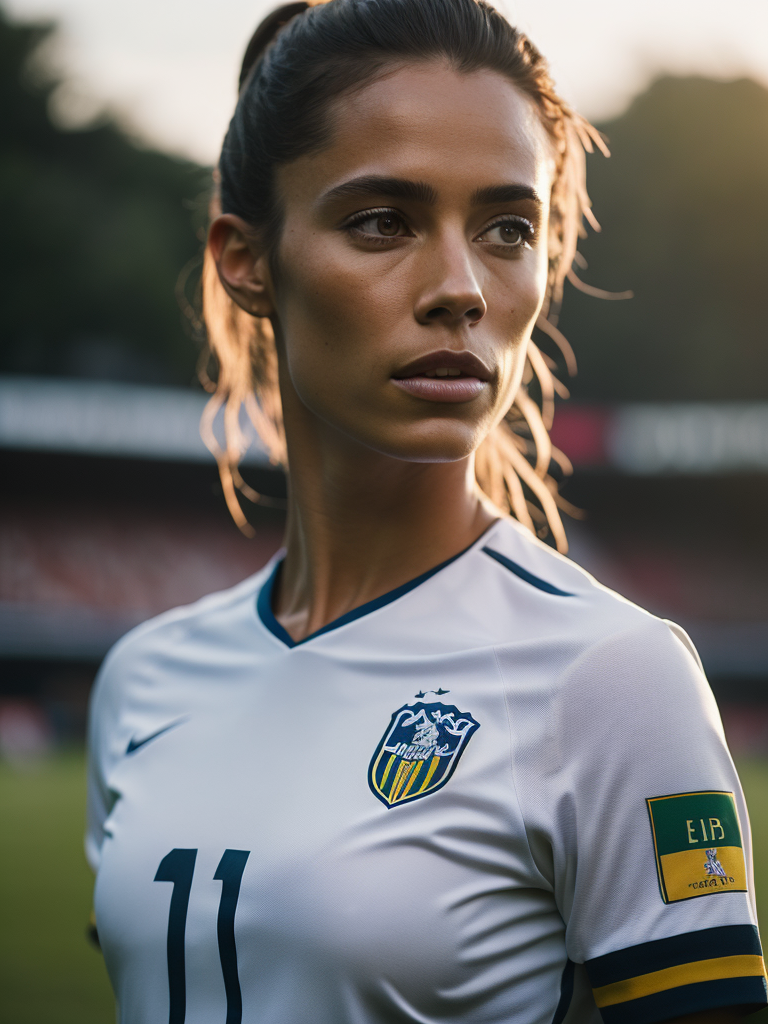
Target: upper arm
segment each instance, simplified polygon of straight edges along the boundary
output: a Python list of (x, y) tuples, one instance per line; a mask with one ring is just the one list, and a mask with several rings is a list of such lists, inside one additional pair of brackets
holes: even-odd
[(604, 1024), (620, 1024), (629, 1019), (638, 1024), (685, 1018), (685, 1014), (720, 1013), (723, 1021), (738, 1019), (737, 1006), (766, 1004), (766, 980), (753, 902), (748, 821), (739, 782), (726, 746), (717, 709), (697, 661), (664, 624), (649, 617), (638, 626), (595, 645), (567, 671), (553, 703), (552, 745), (544, 804), (548, 806), (555, 897), (566, 925), (568, 957), (585, 966)]
[(108, 655), (100, 669), (93, 687), (89, 703), (87, 739), (87, 804), (85, 846), (86, 858), (95, 873), (98, 869), (105, 832), (104, 827), (114, 803), (114, 795), (109, 789), (108, 778), (119, 747), (119, 732), (121, 708), (122, 679), (125, 673), (123, 646), (121, 642)]
[(732, 1007), (687, 1015), (663, 1022), (661, 1024), (739, 1024), (742, 1020), (745, 1012), (744, 1008)]

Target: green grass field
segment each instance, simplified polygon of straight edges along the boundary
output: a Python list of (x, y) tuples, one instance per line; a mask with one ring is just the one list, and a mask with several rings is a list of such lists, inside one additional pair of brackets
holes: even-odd
[[(92, 878), (82, 854), (84, 767), (81, 754), (72, 754), (54, 759), (33, 773), (18, 774), (0, 765), (0, 1019), (1, 1024), (107, 1024), (115, 1019), (111, 992), (100, 954), (84, 939), (91, 903)], [(739, 766), (750, 807), (754, 834), (758, 902), (764, 938), (768, 933), (768, 759), (741, 762)], [(750, 1018), (755, 1023), (768, 1024), (768, 1012)]]

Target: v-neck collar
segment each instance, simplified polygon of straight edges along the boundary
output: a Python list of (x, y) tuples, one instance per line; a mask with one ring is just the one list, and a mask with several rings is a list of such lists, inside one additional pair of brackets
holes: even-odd
[(481, 536), (460, 552), (406, 583), (340, 616), (301, 640), (295, 641), (276, 618), (272, 608), (272, 597), (275, 585), (282, 570), (284, 558), (277, 560), (269, 576), (259, 591), (256, 603), (257, 611), (261, 622), (275, 637), (289, 648), (299, 646), (364, 616), (396, 600), (419, 586), (465, 554), (476, 545), (487, 538), (499, 520), (495, 520)]

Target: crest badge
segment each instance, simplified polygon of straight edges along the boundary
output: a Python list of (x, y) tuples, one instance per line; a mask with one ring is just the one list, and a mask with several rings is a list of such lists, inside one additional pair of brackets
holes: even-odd
[(442, 788), (452, 775), (473, 733), (479, 728), (479, 724), (469, 713), (460, 711), (457, 707), (441, 703), (417, 701), (403, 706), (393, 713), (391, 720), (372, 758), (369, 769), (369, 785), (376, 797), (389, 808), (421, 798)]

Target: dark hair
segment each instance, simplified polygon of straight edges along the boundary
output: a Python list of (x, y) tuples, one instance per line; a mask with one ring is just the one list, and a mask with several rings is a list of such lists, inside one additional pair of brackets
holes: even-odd
[[(248, 45), (241, 70), (239, 99), (222, 148), (212, 212), (236, 213), (261, 234), (269, 248), (280, 238), (281, 211), (275, 195), (275, 169), (327, 144), (332, 130), (328, 112), (332, 101), (402, 64), (441, 59), (460, 72), (491, 70), (500, 73), (531, 98), (552, 141), (557, 163), (552, 193), (548, 244), (549, 268), (546, 302), (537, 326), (556, 341), (572, 371), (573, 353), (555, 325), (565, 278), (569, 275), (585, 217), (596, 227), (585, 186), (585, 153), (596, 144), (605, 151), (600, 135), (556, 94), (546, 63), (534, 45), (484, 0), (332, 0), (323, 4), (291, 3), (277, 9), (261, 23)], [(245, 485), (237, 469), (243, 446), (238, 413), (244, 403), (275, 461), (286, 462), (273, 335), (269, 323), (246, 314), (227, 297), (208, 253), (203, 280), (204, 310), (210, 350), (219, 366), (216, 385), (204, 376), (205, 385), (215, 393), (204, 421), (204, 434), (218, 459), (229, 507), (239, 524), (246, 526), (236, 491), (258, 499)], [(550, 527), (561, 550), (566, 547), (557, 507), (561, 503), (548, 468), (553, 457), (568, 471), (567, 460), (548, 443), (555, 390), (567, 394), (553, 375), (554, 361), (530, 343), (527, 373), (506, 420), (497, 426), (477, 450), (477, 481), (491, 498), (532, 529)], [(219, 448), (212, 431), (213, 416), (225, 404), (227, 450)], [(535, 375), (539, 382), (541, 408), (529, 397), (527, 385)]]

